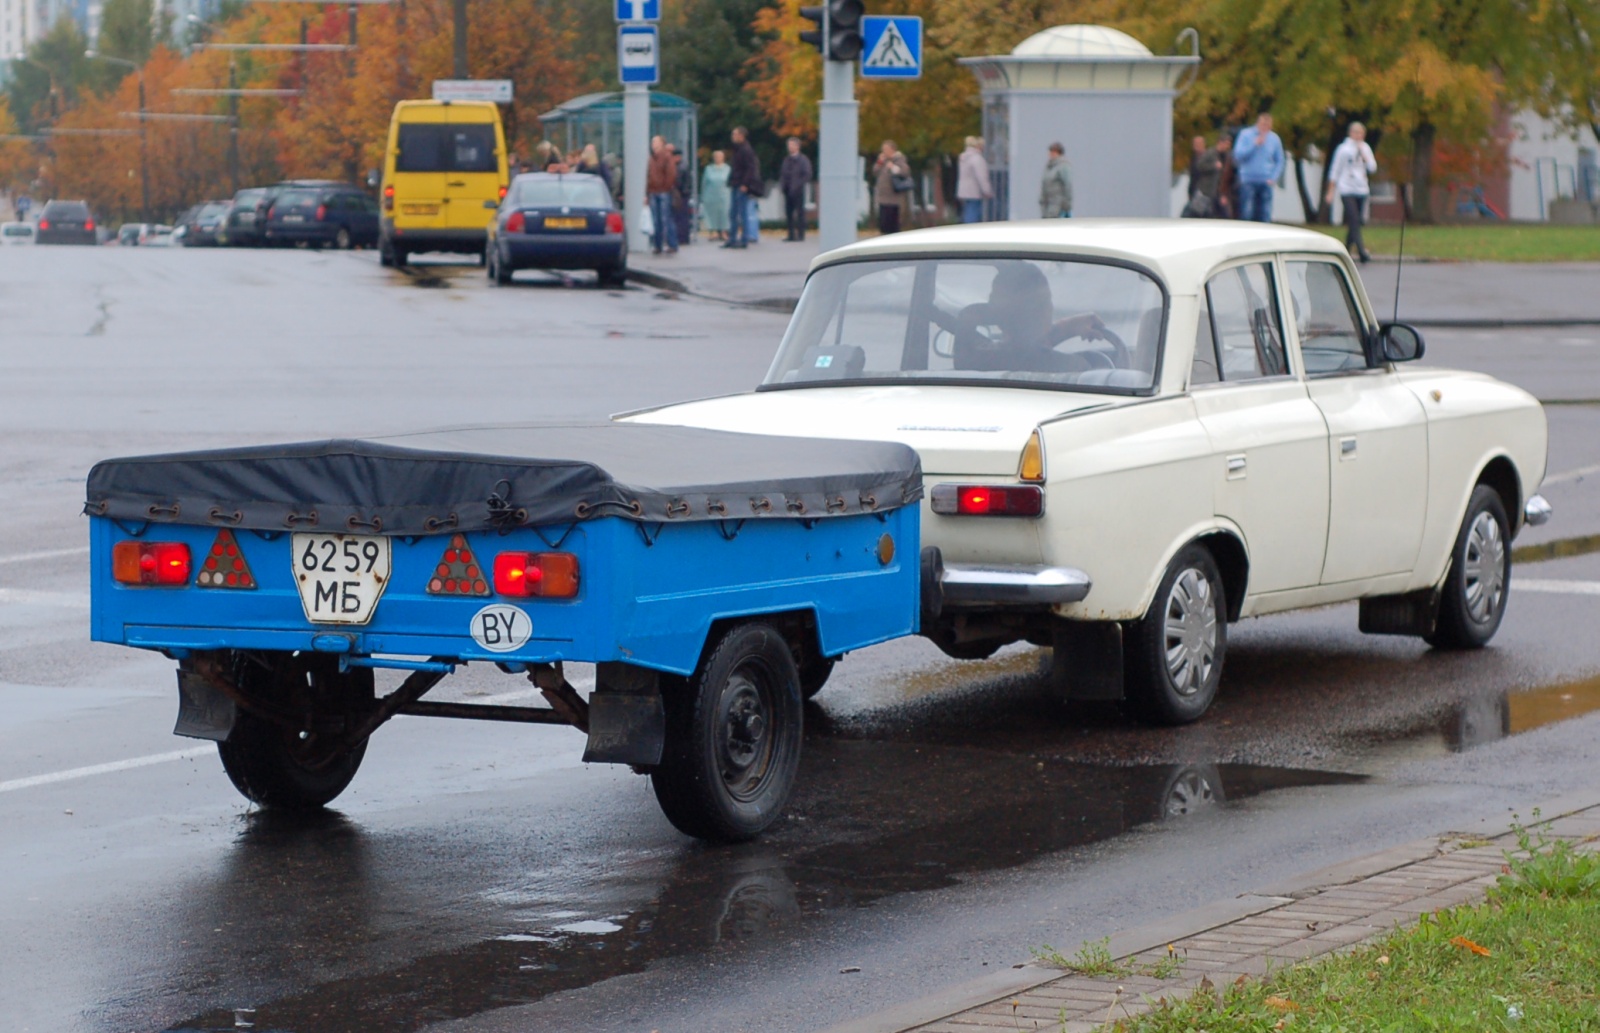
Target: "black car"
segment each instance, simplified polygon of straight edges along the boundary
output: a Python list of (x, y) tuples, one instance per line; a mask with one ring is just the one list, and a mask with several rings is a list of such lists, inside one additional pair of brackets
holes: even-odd
[(37, 225), (36, 244), (63, 244), (94, 245), (98, 243), (95, 221), (86, 201), (51, 200), (42, 210)]
[(255, 246), (258, 242), (258, 207), (266, 195), (266, 188), (247, 188), (236, 193), (223, 217), (217, 236), (218, 243), (230, 246)]
[(289, 186), (277, 194), (270, 202), (262, 229), (263, 243), (270, 245), (292, 244), (347, 249), (356, 246), (375, 246), (378, 240), (379, 226), (379, 209), (375, 200), (358, 186), (342, 185)]
[(595, 269), (602, 286), (621, 285), (626, 278), (627, 248), (623, 218), (602, 178), (591, 174), (528, 173), (515, 177), (489, 229), (486, 265), (489, 278), (497, 284), (507, 285), (517, 269)]
[(219, 243), (218, 234), (231, 206), (230, 202), (218, 201), (209, 201), (193, 207), (180, 219), (180, 224), (184, 229), (182, 240), (183, 245), (187, 247), (206, 246), (215, 246)]

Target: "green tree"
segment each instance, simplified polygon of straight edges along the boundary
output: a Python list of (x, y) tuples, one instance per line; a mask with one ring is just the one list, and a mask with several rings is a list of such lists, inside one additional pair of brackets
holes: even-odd
[(155, 0), (105, 0), (102, 10), (97, 46), (99, 52), (143, 64), (147, 61), (156, 42), (154, 24)]

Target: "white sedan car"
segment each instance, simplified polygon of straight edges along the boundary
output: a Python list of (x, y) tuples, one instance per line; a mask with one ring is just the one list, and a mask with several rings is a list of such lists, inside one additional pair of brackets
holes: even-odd
[[(1228, 623), (1251, 616), (1359, 599), (1362, 631), (1420, 636), (1439, 648), (1479, 648), (1495, 634), (1506, 608), (1512, 536), (1550, 514), (1535, 490), (1545, 474), (1548, 428), (1539, 402), (1524, 391), (1480, 374), (1407, 365), (1424, 350), (1414, 327), (1380, 323), (1341, 245), (1322, 234), (1261, 224), (1211, 221), (1062, 220), (931, 229), (868, 240), (819, 257), (768, 376), (756, 391), (627, 415), (637, 421), (778, 434), (903, 441), (920, 452), (925, 476), (924, 566), (943, 592), (925, 607), (923, 632), (953, 657), (978, 658), (1019, 639), (1055, 647), (1055, 675), (1072, 698), (1120, 699), (1141, 718), (1166, 724), (1197, 720), (1212, 703), (1223, 671)], [(827, 675), (826, 661), (806, 679), (813, 693)]]

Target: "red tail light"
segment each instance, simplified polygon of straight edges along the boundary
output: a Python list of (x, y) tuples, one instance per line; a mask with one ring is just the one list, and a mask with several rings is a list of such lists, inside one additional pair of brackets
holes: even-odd
[(270, 220), (272, 217), (275, 210), (275, 204), (267, 206), (265, 213), (265, 219)]
[(50, 227), (50, 223), (48, 219), (40, 219), (38, 223), (38, 230), (48, 230)]
[(392, 210), (394, 206), (395, 188), (391, 185), (383, 188), (383, 206), (385, 210)]
[(502, 201), (507, 193), (507, 186), (503, 185), (498, 188), (498, 196)]
[(192, 567), (189, 547), (182, 543), (123, 541), (113, 546), (113, 577), (119, 583), (137, 585), (184, 585), (188, 583)]
[(1023, 486), (1005, 485), (998, 486), (941, 484), (934, 487), (930, 495), (930, 506), (934, 513), (943, 515), (1040, 516), (1043, 509), (1043, 492), (1038, 486), (1028, 485)]
[(525, 231), (526, 222), (524, 213), (520, 211), (515, 211), (509, 217), (506, 222), (505, 231), (513, 233), (521, 233)]
[(498, 594), (509, 596), (559, 598), (571, 598), (577, 594), (578, 582), (578, 564), (576, 556), (568, 553), (553, 552), (543, 553), (509, 552), (496, 555), (494, 567), (494, 587)]
[(320, 222), (326, 220), (327, 211), (327, 207), (325, 204), (319, 205), (315, 212), (315, 220)]
[(95, 228), (95, 222), (91, 219), (87, 219), (84, 227), (86, 231), (93, 231)]
[(607, 234), (622, 234), (624, 227), (623, 217), (620, 212), (612, 211), (607, 214), (605, 224)]

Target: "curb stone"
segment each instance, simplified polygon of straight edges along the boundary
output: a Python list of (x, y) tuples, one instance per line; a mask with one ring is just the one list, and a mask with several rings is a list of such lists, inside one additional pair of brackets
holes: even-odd
[[(1476, 821), (1464, 827), (1324, 867), (1243, 895), (1112, 935), (1107, 948), (1112, 958), (1136, 970), (1120, 977), (1090, 977), (1028, 962), (830, 1029), (825, 1033), (995, 1033), (1040, 1030), (1081, 1033), (1103, 1028), (1106, 1017), (1127, 1017), (1148, 1009), (1156, 998), (1184, 997), (1205, 982), (1217, 986), (1351, 948), (1416, 920), (1422, 914), (1480, 900), (1501, 873), (1504, 848), (1513, 841), (1507, 816)], [(1600, 836), (1600, 787), (1568, 793), (1538, 806), (1540, 824), (1553, 836)], [(1170, 946), (1183, 961), (1177, 976), (1162, 980), (1136, 971), (1164, 959)], [(1087, 941), (1063, 952), (1068, 957), (1098, 941)], [(1534, 807), (1519, 817), (1531, 825)]]

